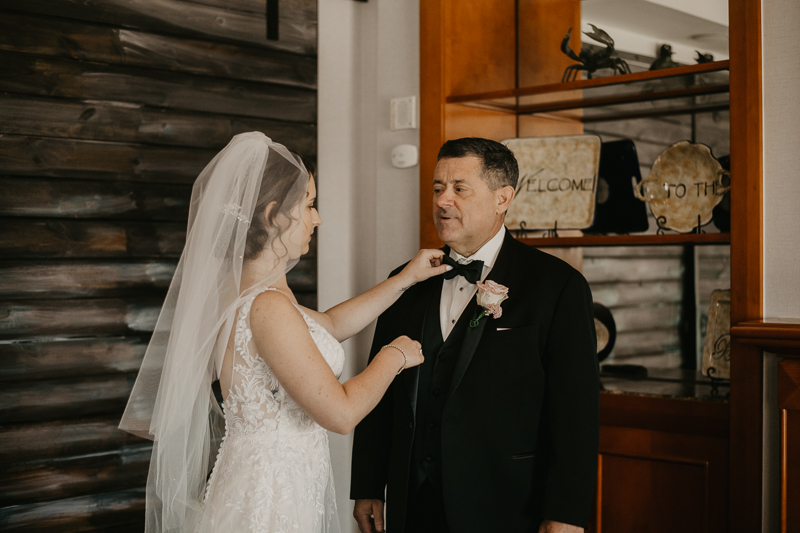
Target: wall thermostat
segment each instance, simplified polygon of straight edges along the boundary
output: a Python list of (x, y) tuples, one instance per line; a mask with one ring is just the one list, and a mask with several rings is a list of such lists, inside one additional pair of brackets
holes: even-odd
[(418, 150), (416, 146), (407, 144), (397, 145), (392, 149), (391, 160), (392, 165), (396, 168), (408, 168), (418, 165)]

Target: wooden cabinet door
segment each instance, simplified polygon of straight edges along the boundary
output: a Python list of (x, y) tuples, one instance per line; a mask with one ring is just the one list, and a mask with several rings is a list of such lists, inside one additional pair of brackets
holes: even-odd
[(781, 533), (800, 532), (800, 360), (787, 358), (778, 365), (778, 406), (781, 412)]
[(601, 394), (600, 456), (596, 500), (596, 521), (591, 531), (601, 533), (719, 533), (727, 531), (728, 467), (728, 407), (726, 403), (690, 400)]

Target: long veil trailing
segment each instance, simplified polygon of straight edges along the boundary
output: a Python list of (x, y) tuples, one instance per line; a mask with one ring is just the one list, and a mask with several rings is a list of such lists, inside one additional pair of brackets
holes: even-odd
[[(288, 237), (292, 218), (290, 213), (270, 213), (271, 228), (280, 228), (268, 236), (253, 223), (254, 216), (262, 217), (269, 203), (291, 206), (305, 197), (309, 176), (303, 165), (284, 147), (260, 133), (239, 134), (209, 163), (196, 180), (192, 193), (186, 243), (120, 425), (122, 429), (154, 441), (147, 487), (146, 532), (193, 531), (202, 513), (202, 500), (208, 474), (214, 462), (216, 446), (224, 430), (223, 416), (210, 388), (225, 352), (237, 310), (255, 289), (268, 286), (286, 274), (298, 262), (284, 253), (289, 247), (280, 240)], [(242, 264), (248, 257), (248, 241), (272, 251), (273, 264), (258, 281), (242, 287)]]

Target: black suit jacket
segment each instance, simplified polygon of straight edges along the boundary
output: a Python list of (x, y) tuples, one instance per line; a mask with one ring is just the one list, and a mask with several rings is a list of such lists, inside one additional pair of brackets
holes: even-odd
[[(509, 298), (502, 305), (502, 318), (483, 318), (477, 327), (467, 329), (450, 385), (441, 428), (442, 489), (448, 523), (453, 533), (535, 532), (543, 518), (587, 527), (596, 479), (599, 423), (599, 381), (591, 291), (582, 275), (563, 261), (516, 241), (508, 232), (488, 279), (509, 287)], [(411, 367), (397, 377), (377, 407), (355, 429), (351, 485), (351, 499), (383, 499), (386, 490), (388, 532), (401, 533), (404, 526), (419, 369)], [(378, 319), (370, 357), (401, 334), (420, 340), (426, 313), (439, 313), (439, 300), (430, 296), (442, 282), (441, 275), (413, 286)], [(464, 312), (473, 313), (478, 309), (474, 297)]]

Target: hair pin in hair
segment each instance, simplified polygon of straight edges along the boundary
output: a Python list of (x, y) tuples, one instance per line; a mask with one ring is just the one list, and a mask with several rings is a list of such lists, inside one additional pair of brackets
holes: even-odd
[(238, 220), (247, 225), (251, 224), (249, 220), (245, 215), (240, 214), (241, 206), (233, 203), (228, 203), (223, 206), (223, 212), (230, 215), (235, 216)]

